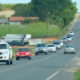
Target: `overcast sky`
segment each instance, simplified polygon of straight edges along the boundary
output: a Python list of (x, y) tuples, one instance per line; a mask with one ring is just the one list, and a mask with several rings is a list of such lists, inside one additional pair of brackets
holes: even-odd
[[(0, 0), (0, 3), (3, 3), (1, 4), (6, 3), (6, 4), (13, 3), (28, 3), (32, 0)], [(80, 12), (80, 0), (72, 0), (72, 1), (77, 3), (78, 12)]]

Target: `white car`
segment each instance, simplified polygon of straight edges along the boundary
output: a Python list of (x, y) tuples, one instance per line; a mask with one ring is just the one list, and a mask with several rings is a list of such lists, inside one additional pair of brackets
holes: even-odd
[(69, 34), (74, 36), (74, 32), (70, 32)]
[(14, 63), (12, 61), (12, 53), (13, 53), (12, 49), (7, 42), (3, 41), (0, 41), (0, 62), (6, 62), (7, 65)]
[(48, 44), (47, 47), (48, 52), (56, 52), (56, 49), (55, 45), (51, 44)]
[(66, 36), (66, 37), (68, 41), (71, 41), (73, 39), (73, 35), (69, 34)]
[(74, 47), (72, 46), (66, 46), (64, 49), (64, 54), (65, 54), (69, 53), (70, 55), (70, 53), (75, 54), (76, 52)]
[(63, 41), (61, 40), (59, 40), (61, 47), (64, 45)]
[(61, 48), (61, 42), (57, 40), (52, 43), (57, 47), (55, 48)]

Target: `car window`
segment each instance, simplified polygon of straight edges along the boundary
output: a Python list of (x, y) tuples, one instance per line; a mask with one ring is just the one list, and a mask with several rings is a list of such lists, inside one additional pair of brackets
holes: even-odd
[(5, 44), (0, 44), (0, 49), (7, 49), (7, 45)]
[(48, 47), (54, 47), (54, 45), (48, 45)]
[(37, 47), (45, 47), (45, 44), (37, 44), (36, 48)]
[(55, 42), (54, 43), (54, 44), (58, 44), (61, 43), (57, 41)]
[(31, 51), (27, 48), (19, 48), (17, 51), (21, 52), (26, 51)]

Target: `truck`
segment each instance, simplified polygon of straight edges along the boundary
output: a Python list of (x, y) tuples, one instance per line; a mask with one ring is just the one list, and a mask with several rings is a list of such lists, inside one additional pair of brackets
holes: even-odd
[(15, 46), (23, 46), (28, 43), (28, 39), (32, 37), (31, 36), (30, 34), (6, 34), (5, 38), (4, 36), (5, 41), (9, 43), (10, 45)]

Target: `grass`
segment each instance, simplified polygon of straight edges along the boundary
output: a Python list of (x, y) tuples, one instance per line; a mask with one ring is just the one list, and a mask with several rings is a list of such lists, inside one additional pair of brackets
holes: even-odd
[(74, 73), (74, 80), (80, 80), (80, 69), (78, 70)]
[[(7, 34), (31, 34), (33, 38), (34, 37), (52, 37), (61, 38), (63, 35), (64, 37), (64, 35), (67, 31), (67, 29), (60, 29), (59, 26), (54, 25), (50, 25), (50, 23), (47, 28), (47, 24), (42, 22), (38, 22), (40, 23), (34, 23), (27, 25), (0, 25), (0, 37), (5, 36)], [(16, 53), (15, 54), (16, 48), (13, 48), (13, 54), (14, 52), (13, 56), (15, 59), (15, 55)], [(33, 47), (30, 47), (31, 50), (33, 50)], [(34, 55), (34, 52), (33, 53)]]
[[(34, 37), (47, 37), (45, 36), (52, 37), (57, 36), (59, 32), (60, 33), (61, 32), (59, 27), (58, 26), (50, 25), (49, 25), (48, 29), (46, 23), (38, 22), (40, 23), (35, 23), (27, 25), (0, 25), (0, 36), (5, 36), (7, 34), (31, 34), (33, 38)], [(47, 32), (48, 32), (48, 33), (47, 34)]]

